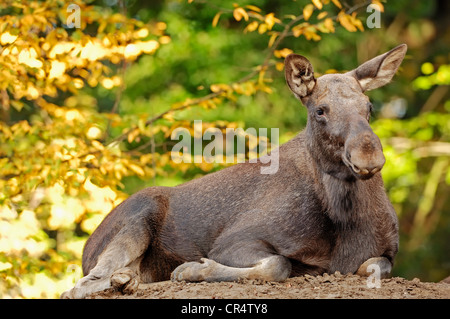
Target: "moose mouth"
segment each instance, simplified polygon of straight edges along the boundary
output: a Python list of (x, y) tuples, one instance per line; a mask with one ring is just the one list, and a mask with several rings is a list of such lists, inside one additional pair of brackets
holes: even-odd
[(369, 169), (365, 168), (361, 168), (352, 163), (350, 159), (350, 154), (346, 151), (342, 157), (342, 159), (343, 163), (347, 166), (355, 177), (359, 179), (365, 180), (369, 179), (375, 175), (375, 174), (381, 170), (382, 166)]

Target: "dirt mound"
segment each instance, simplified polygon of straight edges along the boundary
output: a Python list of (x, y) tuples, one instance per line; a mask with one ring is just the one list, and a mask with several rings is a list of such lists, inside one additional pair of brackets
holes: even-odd
[(87, 298), (98, 299), (121, 299), (125, 298), (148, 299), (188, 299), (192, 298), (215, 299), (256, 299), (260, 298), (269, 299), (336, 299), (341, 298), (362, 299), (450, 299), (450, 284), (423, 282), (416, 278), (411, 281), (398, 277), (383, 279), (379, 282), (379, 288), (368, 286), (374, 286), (377, 282), (368, 282), (368, 279), (353, 275), (342, 275), (337, 273), (332, 275), (325, 274), (321, 276), (305, 276), (290, 278), (283, 282), (266, 282), (251, 280), (244, 280), (237, 282), (198, 283), (176, 282), (167, 281), (140, 285), (138, 291), (132, 295), (125, 295), (118, 291), (110, 289), (92, 294)]

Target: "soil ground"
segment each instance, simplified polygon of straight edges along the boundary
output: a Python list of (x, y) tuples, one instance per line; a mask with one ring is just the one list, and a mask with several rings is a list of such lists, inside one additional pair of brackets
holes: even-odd
[(148, 299), (189, 299), (193, 298), (212, 299), (309, 299), (406, 299), (450, 299), (450, 283), (440, 283), (422, 282), (418, 279), (409, 280), (399, 277), (395, 277), (381, 280), (379, 288), (368, 288), (368, 279), (354, 275), (344, 275), (336, 273), (331, 275), (325, 274), (321, 276), (305, 276), (290, 278), (283, 282), (266, 282), (251, 280), (244, 280), (237, 282), (222, 282), (212, 283), (202, 282), (198, 283), (176, 282), (166, 281), (148, 284), (141, 284), (137, 292), (131, 295), (125, 295), (113, 289), (109, 289), (92, 294), (87, 298), (96, 299), (121, 299), (125, 298)]

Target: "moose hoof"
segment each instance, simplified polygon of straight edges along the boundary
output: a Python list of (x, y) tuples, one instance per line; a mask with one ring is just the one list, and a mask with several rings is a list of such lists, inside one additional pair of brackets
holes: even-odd
[(60, 295), (60, 299), (75, 299), (75, 293), (74, 293), (76, 288), (73, 288), (64, 292)]
[(188, 262), (183, 264), (179, 266), (172, 272), (171, 277), (171, 281), (190, 281), (194, 282), (197, 281), (201, 281), (205, 279), (205, 276), (217, 263), (212, 260), (205, 258), (201, 258), (201, 262)]
[(120, 291), (125, 294), (133, 294), (137, 291), (139, 284), (138, 276), (136, 274), (132, 269), (128, 268), (121, 268), (116, 271), (112, 274), (110, 279), (111, 285), (115, 289)]
[(380, 279), (388, 278), (390, 275), (392, 269), (392, 265), (391, 263), (387, 258), (383, 257), (373, 257), (375, 258), (370, 258), (361, 265), (357, 271), (356, 274), (364, 277), (370, 276), (374, 271), (379, 273), (380, 277)]

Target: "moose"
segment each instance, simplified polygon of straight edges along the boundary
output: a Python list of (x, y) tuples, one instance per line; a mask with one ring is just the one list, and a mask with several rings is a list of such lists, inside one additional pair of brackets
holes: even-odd
[(110, 212), (85, 243), (82, 259), (83, 277), (76, 283), (75, 287), (63, 293), (61, 298), (83, 298), (94, 292), (113, 287), (125, 294), (136, 293), (139, 284), (166, 280), (198, 282), (235, 281), (241, 279), (258, 279), (268, 281), (285, 281), (289, 276), (316, 275), (338, 271), (344, 274), (353, 273), (366, 277), (368, 265), (378, 265), (381, 278), (390, 274), (398, 248), (398, 221), (395, 211), (386, 194), (380, 171), (385, 163), (381, 142), (369, 125), (372, 105), (364, 92), (381, 87), (391, 81), (406, 54), (407, 46), (402, 44), (346, 73), (326, 74), (316, 78), (310, 61), (301, 55), (291, 54), (285, 58), (285, 76), (288, 87), (308, 110), (307, 127), (295, 137), (274, 150), (279, 152), (279, 170), (273, 174), (260, 174), (263, 161), (241, 163), (174, 187), (149, 187), (135, 193)]

